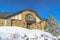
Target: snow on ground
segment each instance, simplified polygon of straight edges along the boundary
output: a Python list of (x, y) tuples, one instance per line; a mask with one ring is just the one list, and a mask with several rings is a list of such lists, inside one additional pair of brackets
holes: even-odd
[(43, 30), (34, 29), (34, 30), (23, 28), (15, 26), (1, 26), (0, 29), (0, 40), (55, 40), (56, 39), (57, 40), (57, 37), (56, 37), (51, 34), (47, 32), (41, 31)]

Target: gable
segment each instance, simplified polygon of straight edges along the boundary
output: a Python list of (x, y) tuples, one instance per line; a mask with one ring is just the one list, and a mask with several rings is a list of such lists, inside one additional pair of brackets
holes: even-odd
[(29, 14), (33, 16), (36, 20), (36, 22), (40, 22), (42, 20), (35, 11), (29, 10), (25, 10), (21, 13), (23, 17), (22, 18), (24, 21), (25, 16)]

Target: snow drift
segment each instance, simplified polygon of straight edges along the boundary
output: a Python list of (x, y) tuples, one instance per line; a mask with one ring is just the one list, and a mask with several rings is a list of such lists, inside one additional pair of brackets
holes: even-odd
[(51, 34), (47, 32), (45, 32), (41, 30), (35, 29), (33, 30), (24, 28), (13, 26), (1, 26), (0, 29), (0, 40), (55, 40), (56, 39), (57, 40), (57, 37), (55, 37)]

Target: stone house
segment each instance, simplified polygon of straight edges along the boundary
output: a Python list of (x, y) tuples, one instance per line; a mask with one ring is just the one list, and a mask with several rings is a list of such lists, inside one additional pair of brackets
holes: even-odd
[(25, 28), (34, 29), (39, 29), (44, 30), (46, 26), (46, 19), (43, 19), (40, 17), (38, 15), (35, 11), (27, 9), (25, 9), (23, 10), (18, 12), (12, 13), (0, 12), (0, 26), (16, 26)]

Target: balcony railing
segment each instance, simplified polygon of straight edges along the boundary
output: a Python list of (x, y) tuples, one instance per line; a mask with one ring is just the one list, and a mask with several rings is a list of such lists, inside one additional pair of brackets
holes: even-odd
[(28, 19), (25, 21), (30, 22), (36, 22), (36, 19)]

